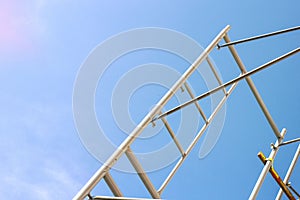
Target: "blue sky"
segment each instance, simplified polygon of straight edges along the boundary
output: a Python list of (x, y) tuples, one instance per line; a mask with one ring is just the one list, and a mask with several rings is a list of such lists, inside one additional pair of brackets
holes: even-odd
[[(72, 103), (73, 86), (80, 66), (95, 46), (116, 34), (133, 28), (154, 27), (168, 28), (184, 33), (206, 47), (218, 32), (228, 24), (232, 27), (229, 35), (232, 40), (300, 25), (299, 1), (225, 1), (122, 1), (60, 1), (34, 0), (22, 1), (0, 1), (0, 93), (0, 133), (1, 137), (0, 152), (1, 163), (0, 168), (0, 199), (20, 198), (25, 199), (71, 199), (101, 165), (83, 146), (78, 136), (73, 118)], [(226, 118), (222, 133), (215, 147), (209, 155), (203, 159), (198, 158), (199, 143), (161, 196), (166, 199), (247, 199), (263, 166), (256, 156), (259, 150), (269, 155), (271, 142), (276, 142), (274, 136), (246, 83), (242, 81), (228, 100)], [(287, 131), (286, 139), (299, 138), (299, 112), (300, 106), (299, 83), (299, 55), (296, 55), (252, 77), (280, 130), (285, 127)], [(253, 68), (298, 47), (300, 36), (298, 32), (274, 37), (237, 46), (237, 50), (248, 70)], [(226, 49), (219, 51), (215, 50), (211, 55), (225, 81), (237, 76), (239, 71)], [(112, 172), (122, 189), (132, 196), (143, 196), (147, 193), (134, 177), (123, 173)], [(298, 145), (294, 144), (283, 148), (279, 151), (274, 166), (283, 177)], [(278, 187), (269, 174), (257, 199), (275, 199)], [(291, 179), (293, 186), (300, 191), (300, 166), (298, 162)], [(150, 176), (157, 185), (170, 169), (166, 168), (160, 171), (151, 173)], [(109, 194), (108, 189), (103, 183), (92, 194)], [(133, 178), (132, 184), (128, 184), (128, 178)]]

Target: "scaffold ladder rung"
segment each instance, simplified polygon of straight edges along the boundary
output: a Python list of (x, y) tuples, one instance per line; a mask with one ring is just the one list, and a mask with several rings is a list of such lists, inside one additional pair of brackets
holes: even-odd
[[(207, 59), (206, 58), (208, 64), (214, 75), (219, 85), (222, 85), (223, 83), (221, 79), (221, 78), (217, 72), (217, 71), (213, 64), (212, 63), (212, 62), (208, 56)], [(225, 94), (227, 93), (226, 88), (224, 88), (222, 89), (224, 94)]]
[(166, 118), (161, 118), (162, 121), (170, 135), (172, 139), (176, 145), (182, 156), (184, 156), (185, 153), (184, 150), (180, 144), (176, 136), (171, 127)]
[(113, 179), (110, 173), (108, 171), (104, 177), (104, 179), (107, 184), (114, 195), (114, 196), (118, 197), (122, 197), (123, 195), (119, 188)]
[[(201, 108), (199, 103), (196, 101), (194, 102), (196, 103), (194, 103), (197, 109), (205, 122), (206, 124), (207, 122), (207, 118), (204, 112)], [(195, 97), (193, 93), (192, 92), (192, 91), (187, 82), (185, 82), (184, 85), (188, 93), (193, 100)]]
[(147, 175), (136, 157), (130, 147), (128, 147), (125, 153), (133, 167), (134, 167), (138, 175), (153, 198), (159, 199), (160, 197), (159, 193), (156, 190), (154, 186), (151, 181)]

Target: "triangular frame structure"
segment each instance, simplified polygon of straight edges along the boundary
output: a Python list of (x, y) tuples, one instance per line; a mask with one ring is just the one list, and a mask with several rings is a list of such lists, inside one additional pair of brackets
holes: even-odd
[[(279, 147), (282, 143), (286, 130), (284, 129), (280, 132), (270, 114), (250, 76), (286, 58), (299, 52), (300, 48), (293, 50), (265, 64), (258, 67), (251, 71), (247, 72), (245, 67), (234, 47), (235, 44), (240, 43), (273, 35), (300, 29), (299, 27), (245, 39), (235, 42), (231, 42), (227, 33), (230, 29), (229, 24), (221, 31), (196, 60), (185, 72), (145, 117), (103, 165), (89, 180), (72, 200), (81, 200), (86, 198), (91, 199), (129, 199), (134, 200), (146, 198), (135, 198), (123, 197), (123, 195), (110, 173), (110, 171), (114, 165), (122, 155), (126, 155), (131, 164), (147, 189), (152, 199), (160, 199), (162, 193), (193, 148), (209, 126), (216, 115), (220, 110), (240, 80), (245, 79), (248, 84), (258, 103), (271, 127), (277, 139), (275, 146), (266, 162), (261, 175), (249, 199), (255, 199), (264, 179), (272, 164), (271, 158), (274, 159)], [(148, 125), (153, 123), (157, 120), (162, 120), (172, 139), (181, 155), (181, 157), (162, 184), (158, 189), (154, 187), (150, 179), (147, 175), (142, 166), (131, 149), (130, 146)], [(205, 123), (189, 145), (187, 149), (183, 148), (178, 140), (166, 118), (168, 115), (181, 109), (190, 104), (195, 104), (196, 107)], [(239, 76), (225, 83), (222, 83), (209, 59), (210, 52), (216, 47), (221, 48), (226, 46), (228, 47), (241, 72)], [(195, 97), (188, 85), (187, 80), (195, 71), (200, 64), (205, 61), (208, 62), (212, 71), (213, 71), (216, 79), (218, 80), (219, 86), (199, 96)], [(224, 91), (224, 96), (208, 118), (197, 102), (201, 99), (211, 95), (220, 90)], [(191, 98), (191, 100), (172, 109), (162, 114), (162, 109), (172, 97), (180, 88), (185, 88)], [(115, 197), (99, 196), (92, 196), (91, 191), (103, 178)], [(300, 148), (298, 148), (290, 168), (286, 176), (285, 183), (286, 184), (298, 157)], [(219, 43), (223, 38), (226, 44), (220, 46)], [(277, 199), (280, 199), (282, 192), (280, 191)], [(225, 89), (230, 86), (228, 90)]]

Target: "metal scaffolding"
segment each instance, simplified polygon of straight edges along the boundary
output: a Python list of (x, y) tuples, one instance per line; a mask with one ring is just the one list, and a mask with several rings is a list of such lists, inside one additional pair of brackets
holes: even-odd
[[(92, 199), (133, 199), (137, 200), (146, 198), (135, 198), (125, 197), (114, 180), (110, 172), (112, 168), (118, 161), (121, 156), (125, 155), (128, 159), (139, 177), (153, 199), (160, 199), (163, 192), (166, 187), (199, 140), (211, 124), (217, 114), (224, 105), (230, 95), (236, 87), (239, 81), (245, 79), (262, 111), (265, 116), (277, 139), (268, 158), (264, 158), (261, 153), (261, 159), (264, 163), (264, 167), (252, 192), (249, 199), (255, 199), (266, 176), (270, 170), (274, 173), (275, 171), (272, 165), (280, 146), (300, 141), (297, 139), (291, 141), (283, 142), (286, 132), (286, 128), (280, 132), (254, 84), (250, 76), (262, 70), (267, 68), (280, 61), (299, 52), (299, 47), (250, 71), (247, 71), (234, 46), (241, 43), (263, 38), (292, 31), (299, 30), (300, 27), (296, 27), (258, 36), (236, 41), (232, 43), (229, 38), (228, 33), (230, 26), (226, 26), (213, 40), (195, 61), (182, 75), (177, 81), (129, 135), (109, 158), (73, 198), (73, 200), (81, 200), (85, 198)], [(135, 155), (131, 147), (137, 137), (143, 132), (145, 128), (158, 120), (161, 120), (181, 155), (179, 159), (159, 188), (155, 188), (140, 162)], [(179, 110), (183, 109), (190, 104), (194, 104), (204, 122), (204, 124), (186, 149), (180, 143), (167, 119), (167, 116)], [(209, 60), (209, 56), (212, 50), (217, 48), (219, 49), (227, 47), (232, 55), (241, 72), (239, 76), (223, 84), (214, 67)], [(218, 86), (198, 96), (195, 96), (189, 86), (187, 80), (195, 71), (202, 62), (208, 62), (209, 65), (215, 77), (219, 84)], [(206, 116), (198, 101), (215, 93), (222, 90), (223, 92), (223, 97), (208, 117)], [(162, 113), (162, 109), (180, 88), (184, 88), (191, 98), (190, 100)], [(281, 182), (283, 190), (279, 191), (276, 200), (281, 198), (283, 191), (288, 191), (292, 190), (288, 185), (288, 181), (290, 177), (298, 158), (300, 149), (299, 145), (296, 153), (284, 180)], [(93, 189), (103, 178), (115, 197), (113, 197), (91, 195)], [(218, 45), (223, 38), (226, 44)]]

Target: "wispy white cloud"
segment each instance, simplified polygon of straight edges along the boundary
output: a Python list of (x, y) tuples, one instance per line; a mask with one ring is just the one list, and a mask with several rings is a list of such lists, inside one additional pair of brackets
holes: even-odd
[[(3, 199), (11, 199), (15, 198), (28, 199), (41, 199), (45, 200), (49, 199), (70, 199), (78, 187), (78, 183), (70, 174), (65, 167), (61, 166), (53, 166), (49, 167), (42, 165), (36, 165), (37, 163), (30, 166), (25, 166), (21, 164), (18, 166), (12, 166), (14, 171), (19, 171), (19, 174), (10, 174), (2, 175), (1, 193), (0, 198)], [(51, 160), (52, 165), (58, 161)]]
[(73, 129), (68, 130), (68, 124), (64, 125), (65, 119), (70, 112), (60, 104), (26, 102), (21, 99), (9, 98), (0, 100), (2, 111), (0, 114), (0, 134), (1, 138), (0, 149), (0, 158), (1, 162), (0, 169), (0, 199), (58, 199), (70, 199), (81, 183), (77, 180), (77, 172), (72, 155), (68, 149), (68, 141), (61, 139), (67, 137), (68, 132), (72, 132)]

